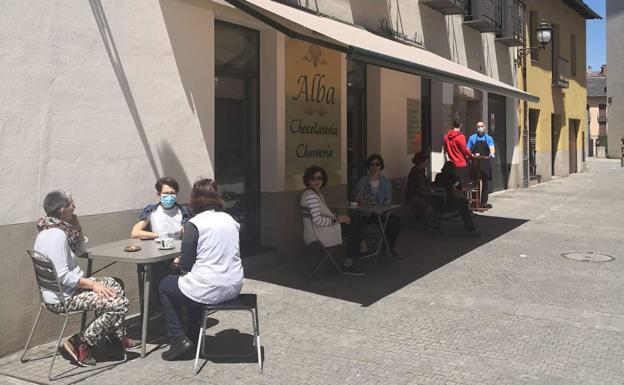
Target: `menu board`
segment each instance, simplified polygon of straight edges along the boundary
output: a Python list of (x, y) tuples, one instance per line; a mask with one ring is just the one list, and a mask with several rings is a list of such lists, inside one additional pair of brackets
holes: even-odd
[(407, 98), (407, 142), (406, 140), (407, 148), (407, 154), (414, 154), (422, 150), (421, 106), (421, 102), (419, 99)]

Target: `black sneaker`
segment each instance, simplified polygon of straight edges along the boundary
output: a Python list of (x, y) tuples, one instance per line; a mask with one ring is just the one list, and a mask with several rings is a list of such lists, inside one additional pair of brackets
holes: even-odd
[(345, 275), (357, 276), (361, 276), (365, 275), (364, 272), (359, 269), (355, 268), (352, 264), (352, 266), (343, 266), (342, 269), (342, 274)]

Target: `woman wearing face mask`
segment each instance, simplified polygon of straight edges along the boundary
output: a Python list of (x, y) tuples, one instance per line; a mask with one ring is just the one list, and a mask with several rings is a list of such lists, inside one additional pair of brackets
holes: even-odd
[(147, 205), (139, 216), (139, 220), (132, 229), (131, 238), (154, 239), (160, 236), (158, 234), (167, 234), (173, 238), (180, 239), (183, 225), (191, 218), (191, 211), (185, 206), (177, 203), (177, 194), (179, 190), (179, 185), (175, 179), (167, 177), (162, 177), (156, 182), (155, 187), (159, 201), (158, 203)]

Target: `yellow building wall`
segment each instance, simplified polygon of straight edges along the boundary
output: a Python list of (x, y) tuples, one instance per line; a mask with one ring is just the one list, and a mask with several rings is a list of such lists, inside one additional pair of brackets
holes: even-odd
[[(576, 171), (581, 171), (585, 167), (582, 161), (583, 137), (588, 135), (586, 111), (587, 100), (585, 71), (586, 65), (585, 48), (586, 20), (560, 0), (548, 1), (526, 0), (527, 47), (530, 42), (528, 35), (536, 31), (528, 31), (530, 11), (537, 11), (538, 21), (544, 19), (547, 23), (557, 25), (559, 29), (559, 56), (566, 59), (571, 63), (571, 34), (576, 36), (576, 75), (569, 75), (569, 88), (552, 87), (552, 57), (553, 43), (548, 44), (545, 49), (539, 49), (538, 60), (532, 60), (529, 54), (526, 59), (527, 65), (527, 91), (540, 97), (540, 103), (528, 103), (528, 108), (540, 110), (536, 131), (537, 173), (542, 175), (542, 179), (548, 179), (552, 176), (551, 159), (551, 114), (559, 114), (561, 118), (561, 131), (557, 145), (557, 155), (554, 175), (567, 175), (569, 171), (569, 119), (579, 119), (579, 126), (576, 141), (578, 166)], [(518, 71), (518, 85), (522, 86), (521, 71)], [(522, 102), (520, 108), (520, 116), (524, 115)]]

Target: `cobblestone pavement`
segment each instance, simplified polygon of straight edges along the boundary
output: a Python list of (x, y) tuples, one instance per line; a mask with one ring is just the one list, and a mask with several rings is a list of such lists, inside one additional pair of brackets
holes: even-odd
[[(292, 263), (269, 264), (247, 278), (244, 290), (259, 294), (261, 337), (265, 356), (264, 371), (261, 375), (253, 362), (207, 362), (197, 376), (191, 376), (191, 361), (168, 363), (159, 358), (164, 346), (150, 345), (151, 354), (145, 359), (135, 358), (114, 368), (85, 373), (60, 360), (59, 370), (70, 370), (69, 375), (55, 383), (116, 384), (134, 383), (217, 384), (462, 384), (624, 384), (624, 305), (620, 295), (624, 290), (623, 200), (624, 172), (618, 161), (590, 160), (588, 172), (537, 185), (527, 190), (508, 191), (491, 196), (494, 208), (475, 219), (482, 236), (473, 238), (462, 234), (461, 225), (449, 234), (425, 233), (413, 226), (405, 229), (398, 244), (404, 258), (393, 263), (365, 264), (367, 275), (362, 278), (335, 276), (329, 270), (308, 281), (299, 274), (305, 259), (293, 257)], [(248, 320), (241, 314), (216, 314), (211, 329), (211, 346), (235, 345), (244, 350), (250, 342)], [(16, 354), (0, 359), (0, 384), (22, 384), (14, 378), (45, 383), (49, 359), (35, 360), (21, 365)], [(562, 252), (602, 252), (615, 257), (615, 261), (600, 263), (572, 261), (561, 257)], [(33, 358), (45, 354), (46, 346), (32, 351)]]

